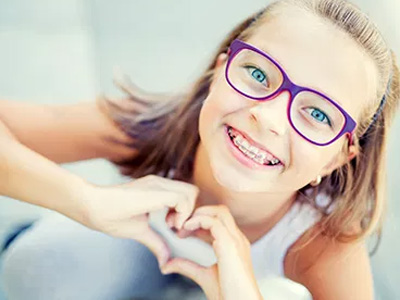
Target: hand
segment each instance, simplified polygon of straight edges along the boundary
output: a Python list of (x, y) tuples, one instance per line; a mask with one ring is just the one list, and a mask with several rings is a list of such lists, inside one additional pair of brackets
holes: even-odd
[[(197, 264), (182, 258), (174, 258), (167, 262), (162, 269), (163, 274), (178, 273), (190, 278), (194, 281), (202, 288), (208, 299), (213, 300), (227, 299), (231, 300), (236, 299), (262, 299), (261, 295), (254, 276), (251, 259), (250, 244), (248, 240), (237, 226), (229, 210), (226, 206), (204, 206), (197, 209), (189, 220), (186, 221), (179, 233), (180, 236), (197, 235), (204, 234), (206, 231), (213, 240), (212, 244), (217, 258), (217, 264), (207, 268), (197, 265)], [(173, 217), (173, 213), (169, 218)]]
[(161, 267), (169, 258), (170, 254), (169, 248), (164, 241), (149, 225), (148, 221), (149, 213), (166, 207), (173, 208), (177, 215), (174, 226), (180, 228), (193, 211), (196, 198), (198, 194), (198, 188), (193, 185), (152, 175), (149, 175), (119, 186), (109, 187), (102, 187), (92, 186), (84, 190), (82, 199), (85, 207), (85, 218), (79, 221), (86, 226), (113, 236), (123, 238), (131, 238), (136, 240), (148, 247), (158, 259)]

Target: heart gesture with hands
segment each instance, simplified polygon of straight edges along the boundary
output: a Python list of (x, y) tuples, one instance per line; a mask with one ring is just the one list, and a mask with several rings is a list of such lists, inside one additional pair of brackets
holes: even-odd
[[(121, 185), (110, 187), (104, 187), (92, 186), (82, 192), (86, 210), (85, 219), (79, 221), (89, 227), (116, 237), (134, 239), (148, 247), (158, 259), (161, 270), (164, 274), (173, 273), (178, 273), (191, 279), (199, 285), (210, 300), (225, 299), (233, 300), (238, 299), (262, 299), (253, 272), (250, 251), (250, 242), (237, 226), (233, 217), (227, 207), (222, 205), (200, 207), (194, 210), (199, 191), (195, 185), (153, 175), (149, 175)], [(149, 224), (149, 213), (166, 207), (170, 209), (166, 222), (177, 231), (178, 236), (183, 237), (201, 235), (211, 241), (217, 260), (216, 264), (208, 268), (198, 265), (191, 261), (181, 258), (170, 258), (171, 254), (168, 246), (165, 241)]]
[[(222, 205), (199, 207), (188, 220), (184, 223), (183, 228), (177, 232), (182, 238), (191, 235), (201, 235), (208, 234), (208, 238), (212, 240), (212, 245), (217, 258), (217, 263), (207, 268), (186, 259), (178, 258), (174, 258), (168, 261), (161, 269), (164, 274), (177, 273), (188, 277), (197, 283), (202, 289), (209, 300), (226, 299), (233, 300), (238, 299), (263, 299), (258, 288), (257, 284), (253, 271), (251, 258), (250, 243), (247, 238), (240, 230), (237, 226), (233, 217), (227, 207)], [(176, 217), (172, 214), (167, 217), (167, 223), (171, 224), (175, 223), (169, 220)]]

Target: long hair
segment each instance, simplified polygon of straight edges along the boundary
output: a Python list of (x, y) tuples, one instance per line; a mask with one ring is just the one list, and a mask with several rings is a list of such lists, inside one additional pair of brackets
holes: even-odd
[[(128, 81), (119, 85), (126, 92), (127, 97), (123, 99), (111, 99), (99, 96), (98, 104), (115, 123), (132, 138), (133, 142), (129, 146), (137, 150), (132, 158), (114, 162), (125, 176), (139, 177), (150, 174), (157, 174), (174, 178), (180, 180), (187, 181), (192, 177), (195, 152), (200, 140), (198, 130), (198, 121), (202, 102), (208, 95), (218, 55), (227, 51), (232, 41), (238, 38), (245, 41), (260, 25), (267, 21), (275, 14), (284, 14), (286, 7), (293, 7), (315, 14), (349, 35), (374, 61), (379, 73), (379, 80), (374, 102), (364, 107), (355, 135), (355, 144), (359, 151), (359, 155), (324, 178), (318, 188), (308, 185), (300, 190), (298, 194), (306, 197), (323, 215), (319, 223), (322, 233), (336, 240), (347, 242), (358, 240), (374, 232), (380, 237), (386, 199), (386, 157), (387, 137), (400, 98), (399, 71), (395, 62), (395, 58), (371, 20), (355, 6), (344, 0), (282, 0), (273, 3), (246, 19), (233, 29), (221, 43), (208, 67), (187, 93), (175, 95), (155, 95), (143, 92)], [(332, 204), (322, 208), (316, 203), (317, 194), (325, 193), (332, 200)], [(377, 119), (372, 124), (372, 119), (385, 92), (387, 101)], [(311, 189), (313, 193), (305, 195), (306, 189)], [(342, 151), (346, 153), (348, 147), (344, 147)]]

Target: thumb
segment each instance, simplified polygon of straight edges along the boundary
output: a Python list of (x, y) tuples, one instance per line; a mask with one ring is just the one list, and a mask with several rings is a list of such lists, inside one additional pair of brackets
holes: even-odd
[(191, 261), (181, 258), (174, 258), (169, 261), (160, 269), (163, 274), (177, 273), (189, 278), (198, 284), (202, 289), (206, 295), (208, 299), (216, 299), (219, 294), (219, 287), (217, 275), (217, 265), (214, 265), (208, 268), (199, 265)]

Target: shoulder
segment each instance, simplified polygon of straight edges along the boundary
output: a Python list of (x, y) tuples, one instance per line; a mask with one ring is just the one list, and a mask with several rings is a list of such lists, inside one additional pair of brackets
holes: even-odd
[[(363, 241), (346, 243), (337, 241), (318, 233), (318, 223), (295, 242), (290, 248), (286, 255), (284, 263), (285, 276), (307, 287), (315, 300), (322, 299), (326, 300), (333, 299), (373, 299), (373, 284), (370, 263), (367, 248)], [(308, 241), (311, 235), (312, 239)]]

